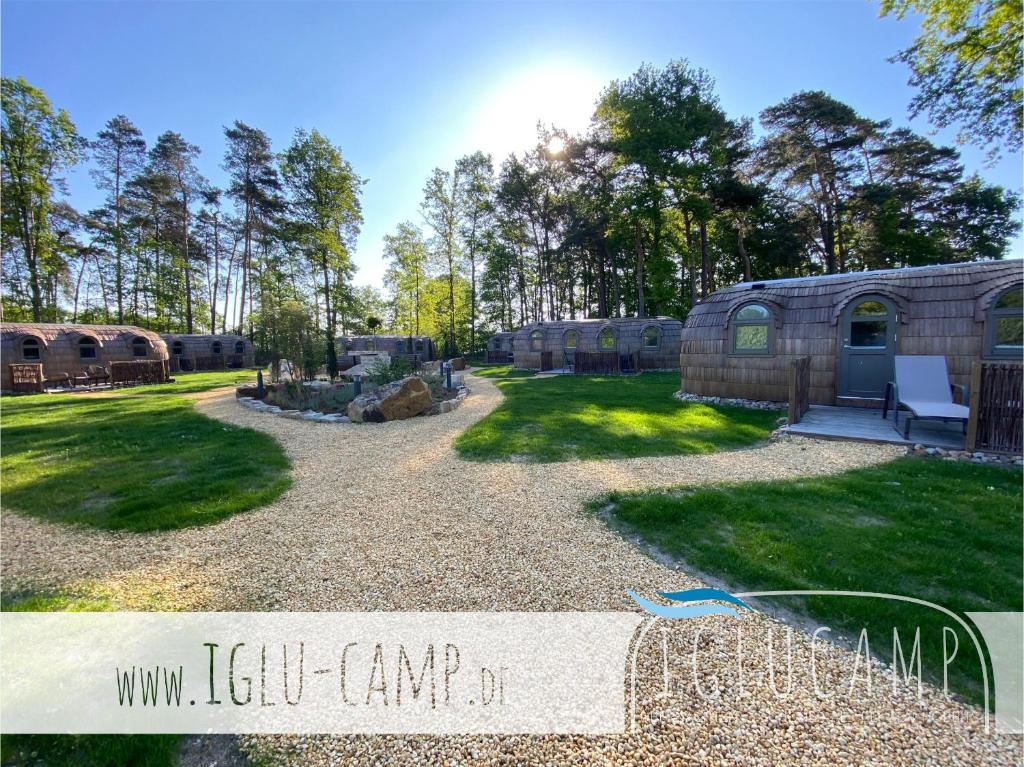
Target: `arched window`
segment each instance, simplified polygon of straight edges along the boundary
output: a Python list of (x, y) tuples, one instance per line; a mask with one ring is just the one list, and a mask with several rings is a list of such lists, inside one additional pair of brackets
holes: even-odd
[(219, 341), (214, 341), (211, 345), (211, 353), (214, 355), (218, 355), (222, 354), (222, 343)]
[(179, 340), (175, 340), (172, 344), (172, 354), (175, 356), (181, 356), (183, 353), (183, 343)]
[(376, 345), (375, 340), (369, 338), (366, 342), (366, 351), (371, 351), (371, 352), (376, 350)]
[(416, 353), (422, 353), (424, 348), (423, 341), (418, 339), (415, 343), (415, 349)]
[(97, 358), (97, 350), (98, 346), (96, 340), (90, 337), (83, 337), (78, 341), (79, 355), (81, 360), (92, 360)]
[(598, 334), (598, 348), (604, 351), (611, 351), (616, 349), (616, 339), (614, 330), (610, 327), (603, 327)]
[(141, 337), (134, 337), (131, 343), (132, 351), (134, 357), (144, 357), (148, 356), (148, 344), (145, 338)]
[(764, 305), (753, 303), (742, 307), (733, 315), (731, 333), (731, 350), (733, 354), (771, 354), (773, 332), (770, 312)]
[(31, 337), (27, 337), (22, 343), (22, 356), (25, 361), (34, 362), (40, 361), (41, 357), (41, 346), (38, 339)]
[(646, 350), (655, 350), (659, 348), (660, 344), (660, 333), (658, 328), (654, 326), (649, 326), (644, 328), (641, 335), (642, 344), (642, 348)]
[(1019, 286), (1003, 292), (993, 303), (989, 311), (987, 326), (987, 356), (1006, 357), (1020, 359), (1024, 351), (1024, 290)]
[(501, 339), (497, 337), (494, 337), (491, 342), (491, 348), (494, 350), (500, 350), (501, 346)]
[(543, 332), (540, 330), (535, 330), (530, 333), (529, 340), (529, 347), (530, 351), (542, 351), (543, 347)]
[(578, 345), (578, 335), (577, 331), (571, 329), (564, 332), (564, 336), (563, 345), (565, 349), (570, 349), (575, 350)]
[(236, 341), (234, 346), (235, 354), (244, 354), (244, 341)]

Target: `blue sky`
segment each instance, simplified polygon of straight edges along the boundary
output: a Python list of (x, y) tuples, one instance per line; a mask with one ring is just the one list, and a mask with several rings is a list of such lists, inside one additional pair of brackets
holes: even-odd
[[(800, 90), (823, 89), (874, 119), (888, 118), (927, 133), (927, 122), (906, 120), (911, 95), (905, 67), (886, 59), (909, 43), (918, 30), (916, 20), (879, 19), (876, 2), (853, 0), (809, 2), (475, 2), (471, 3), (239, 2), (37, 2), (3, 0), (1, 66), (4, 76), (23, 76), (69, 112), (81, 133), (92, 138), (110, 116), (123, 112), (140, 127), (150, 142), (163, 130), (174, 129), (203, 149), (199, 168), (213, 183), (222, 183), (223, 127), (237, 118), (267, 132), (279, 152), (297, 127), (317, 128), (339, 146), (360, 175), (368, 179), (363, 198), (365, 223), (355, 256), (358, 284), (381, 284), (381, 238), (404, 219), (420, 222), (418, 206), (424, 181), (434, 166), (450, 166), (458, 156), (479, 149), (501, 156), (530, 146), (537, 120), (576, 130), (584, 128), (600, 88), (612, 79), (626, 77), (644, 61), (658, 65), (682, 56), (713, 74), (722, 103), (731, 116), (750, 116)], [(1022, 183), (1021, 155), (1009, 155), (993, 168), (985, 168), (980, 150), (964, 148), (964, 163), (990, 181), (1019, 191)], [(71, 204), (86, 210), (100, 201), (85, 168), (70, 175)], [(935, 140), (952, 143), (948, 130)], [(1023, 254), (1019, 239), (1012, 254)]]

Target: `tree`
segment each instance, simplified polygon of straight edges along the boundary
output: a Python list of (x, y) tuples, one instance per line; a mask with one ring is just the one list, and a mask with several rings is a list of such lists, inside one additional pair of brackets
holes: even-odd
[(117, 310), (116, 314), (118, 323), (123, 324), (125, 320), (124, 302), (125, 298), (125, 230), (126, 206), (124, 195), (125, 185), (142, 169), (145, 159), (146, 144), (139, 129), (123, 114), (110, 119), (91, 144), (93, 158), (97, 166), (90, 172), (98, 187), (108, 193), (105, 209), (110, 221), (109, 234), (114, 250), (114, 274), (113, 287)]
[(462, 256), (458, 239), (458, 233), (464, 193), (460, 167), (451, 172), (436, 167), (423, 190), (424, 198), (420, 208), (424, 218), (433, 231), (434, 252), (445, 268), (448, 294), (443, 310), (446, 319), (447, 331), (444, 336), (444, 355), (448, 357), (457, 355), (458, 349), (456, 342), (456, 282)]
[[(244, 332), (247, 300), (251, 312), (253, 307), (252, 278), (254, 243), (261, 231), (267, 229), (271, 218), (281, 207), (279, 177), (274, 167), (270, 141), (264, 132), (236, 120), (231, 128), (225, 128), (227, 143), (223, 165), (231, 180), (226, 193), (239, 205), (242, 254), (240, 266), (241, 280), (237, 293), (238, 301), (237, 319), (239, 332)], [(250, 322), (250, 336), (253, 331)]]
[(423, 291), (428, 278), (427, 270), (428, 264), (427, 246), (419, 229), (409, 221), (399, 225), (395, 233), (384, 237), (384, 257), (388, 265), (384, 278), (385, 284), (391, 292), (393, 299), (393, 325), (399, 332), (409, 335), (421, 335), (421, 312), (423, 308)]
[(810, 217), (818, 234), (813, 243), (829, 274), (846, 270), (848, 250), (843, 228), (854, 178), (864, 163), (863, 149), (870, 136), (885, 126), (865, 119), (850, 107), (820, 91), (799, 93), (761, 113), (761, 123), (769, 133), (759, 148), (758, 166), (766, 182), (777, 182), (797, 208), (798, 214)]
[(194, 333), (193, 298), (193, 266), (190, 248), (191, 222), (190, 209), (194, 200), (206, 186), (206, 181), (199, 173), (194, 163), (200, 152), (199, 147), (189, 143), (178, 133), (167, 131), (159, 136), (150, 153), (150, 161), (154, 171), (167, 179), (172, 193), (178, 195), (177, 248), (183, 280), (183, 294), (185, 305), (185, 327), (187, 333)]
[[(342, 157), (341, 151), (315, 130), (308, 134), (300, 129), (296, 133), (289, 148), (281, 157), (281, 172), (290, 195), (289, 206), (291, 236), (311, 265), (322, 276), (325, 324), (325, 345), (328, 369), (332, 378), (338, 373), (335, 344), (336, 326), (336, 294), (341, 282), (350, 280), (355, 270), (348, 252), (354, 247), (362, 220), (359, 196), (362, 181)], [(332, 276), (335, 289), (332, 293)]]
[(2, 225), (5, 253), (16, 247), (18, 254), (14, 259), (24, 265), (32, 320), (39, 322), (48, 319), (55, 322), (58, 312), (55, 296), (45, 296), (44, 287), (51, 281), (65, 268), (50, 220), (55, 193), (64, 191), (64, 181), (60, 174), (83, 159), (86, 144), (63, 109), (55, 111), (45, 94), (20, 78), (2, 78), (2, 128), (0, 132), (0, 161), (3, 188)]
[(493, 210), (492, 196), (493, 178), (493, 167), (490, 155), (478, 152), (460, 158), (456, 164), (458, 175), (463, 184), (462, 205), (463, 205), (461, 234), (464, 252), (468, 261), (470, 272), (470, 352), (477, 352), (476, 335), (477, 301), (477, 278), (480, 258), (485, 252), (485, 236)]
[(990, 159), (995, 159), (1003, 146), (1010, 151), (1018, 151), (1022, 147), (1024, 100), (1022, 81), (1024, 62), (1021, 41), (1024, 34), (1024, 17), (1019, 0), (881, 0), (881, 14), (902, 18), (908, 13), (923, 13), (922, 31), (910, 47), (894, 57), (911, 67), (910, 84), (920, 90), (910, 104), (912, 117), (925, 112), (931, 122), (941, 128), (959, 124), (958, 141), (990, 148)]

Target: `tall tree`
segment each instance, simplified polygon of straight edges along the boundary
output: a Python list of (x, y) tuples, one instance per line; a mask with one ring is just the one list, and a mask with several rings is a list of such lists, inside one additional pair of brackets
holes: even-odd
[(96, 166), (91, 173), (98, 187), (108, 193), (105, 208), (111, 225), (109, 233), (114, 252), (114, 272), (113, 287), (118, 324), (123, 324), (125, 320), (124, 304), (126, 295), (125, 278), (125, 229), (126, 207), (124, 196), (125, 185), (142, 169), (145, 159), (146, 144), (139, 129), (123, 114), (110, 119), (91, 144), (92, 153)]
[(462, 256), (458, 235), (464, 193), (461, 169), (457, 166), (454, 171), (447, 171), (436, 167), (423, 190), (424, 198), (420, 208), (424, 218), (433, 231), (434, 252), (445, 268), (445, 278), (448, 290), (447, 300), (443, 309), (447, 329), (444, 342), (444, 356), (455, 356), (458, 352), (456, 338), (456, 283)]
[(458, 159), (456, 167), (463, 184), (462, 203), (463, 207), (461, 236), (470, 274), (470, 352), (477, 352), (476, 326), (477, 318), (477, 283), (480, 260), (485, 252), (485, 237), (493, 210), (493, 165), (490, 156), (479, 151)]
[(384, 257), (388, 266), (383, 280), (393, 295), (394, 311), (394, 327), (405, 335), (421, 335), (421, 313), (424, 307), (424, 292), (428, 277), (428, 256), (426, 244), (419, 229), (410, 222), (402, 222), (394, 233), (384, 237)]
[(912, 117), (925, 112), (933, 124), (941, 128), (958, 124), (958, 140), (989, 148), (993, 160), (1003, 147), (1015, 152), (1022, 147), (1024, 102), (1024, 51), (1020, 42), (1024, 36), (1024, 14), (1019, 0), (881, 0), (881, 13), (903, 17), (908, 13), (923, 14), (922, 30), (911, 46), (896, 57), (912, 69), (910, 84), (920, 90), (910, 104)]
[[(225, 128), (227, 143), (223, 166), (231, 178), (227, 193), (238, 203), (241, 235), (240, 274), (237, 320), (239, 332), (244, 332), (247, 299), (252, 312), (251, 286), (254, 246), (260, 230), (267, 226), (271, 218), (280, 208), (280, 181), (273, 162), (270, 140), (264, 132), (236, 120), (231, 128)], [(250, 322), (250, 336), (253, 329)]]
[(172, 191), (178, 197), (177, 246), (183, 280), (183, 295), (185, 306), (185, 327), (187, 333), (193, 333), (195, 328), (193, 309), (194, 292), (192, 255), (190, 247), (191, 206), (206, 185), (206, 181), (198, 172), (195, 162), (200, 152), (199, 147), (189, 143), (178, 133), (168, 131), (159, 136), (150, 153), (150, 161), (155, 171), (169, 180)]
[(362, 181), (343, 158), (340, 150), (314, 129), (310, 134), (300, 129), (296, 133), (289, 148), (281, 157), (282, 175), (290, 195), (288, 208), (293, 238), (309, 262), (322, 277), (325, 324), (325, 347), (328, 369), (332, 378), (337, 374), (335, 343), (337, 316), (335, 303), (341, 282), (349, 280), (355, 271), (350, 257), (362, 220), (359, 197)]
[(0, 163), (3, 187), (2, 222), (5, 252), (16, 247), (26, 271), (32, 320), (37, 322), (57, 319), (58, 308), (55, 301), (47, 297), (45, 288), (64, 267), (50, 219), (56, 193), (65, 191), (61, 174), (83, 159), (86, 144), (63, 109), (55, 111), (45, 94), (20, 78), (2, 78), (2, 130), (0, 134)]

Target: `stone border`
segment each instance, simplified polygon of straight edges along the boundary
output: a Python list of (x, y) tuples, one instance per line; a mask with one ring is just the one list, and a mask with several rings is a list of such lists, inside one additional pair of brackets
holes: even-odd
[[(287, 410), (275, 405), (271, 405), (251, 397), (236, 397), (236, 401), (243, 407), (252, 410), (295, 420), (302, 420), (322, 423), (347, 424), (351, 423), (351, 419), (347, 416), (342, 414), (331, 414), (314, 411)], [(451, 412), (461, 406), (470, 392), (469, 388), (465, 386), (459, 386), (455, 398), (438, 403), (438, 415)]]
[(978, 464), (983, 464), (1024, 467), (1024, 457), (1017, 455), (950, 449), (935, 447), (928, 447), (919, 443), (907, 448), (907, 455), (940, 458), (948, 461), (967, 462)]
[(704, 396), (678, 391), (672, 394), (674, 399), (682, 402), (729, 405), (761, 410), (773, 410), (784, 411), (788, 409), (788, 403), (784, 402), (763, 401), (738, 398), (728, 398), (713, 396)]

